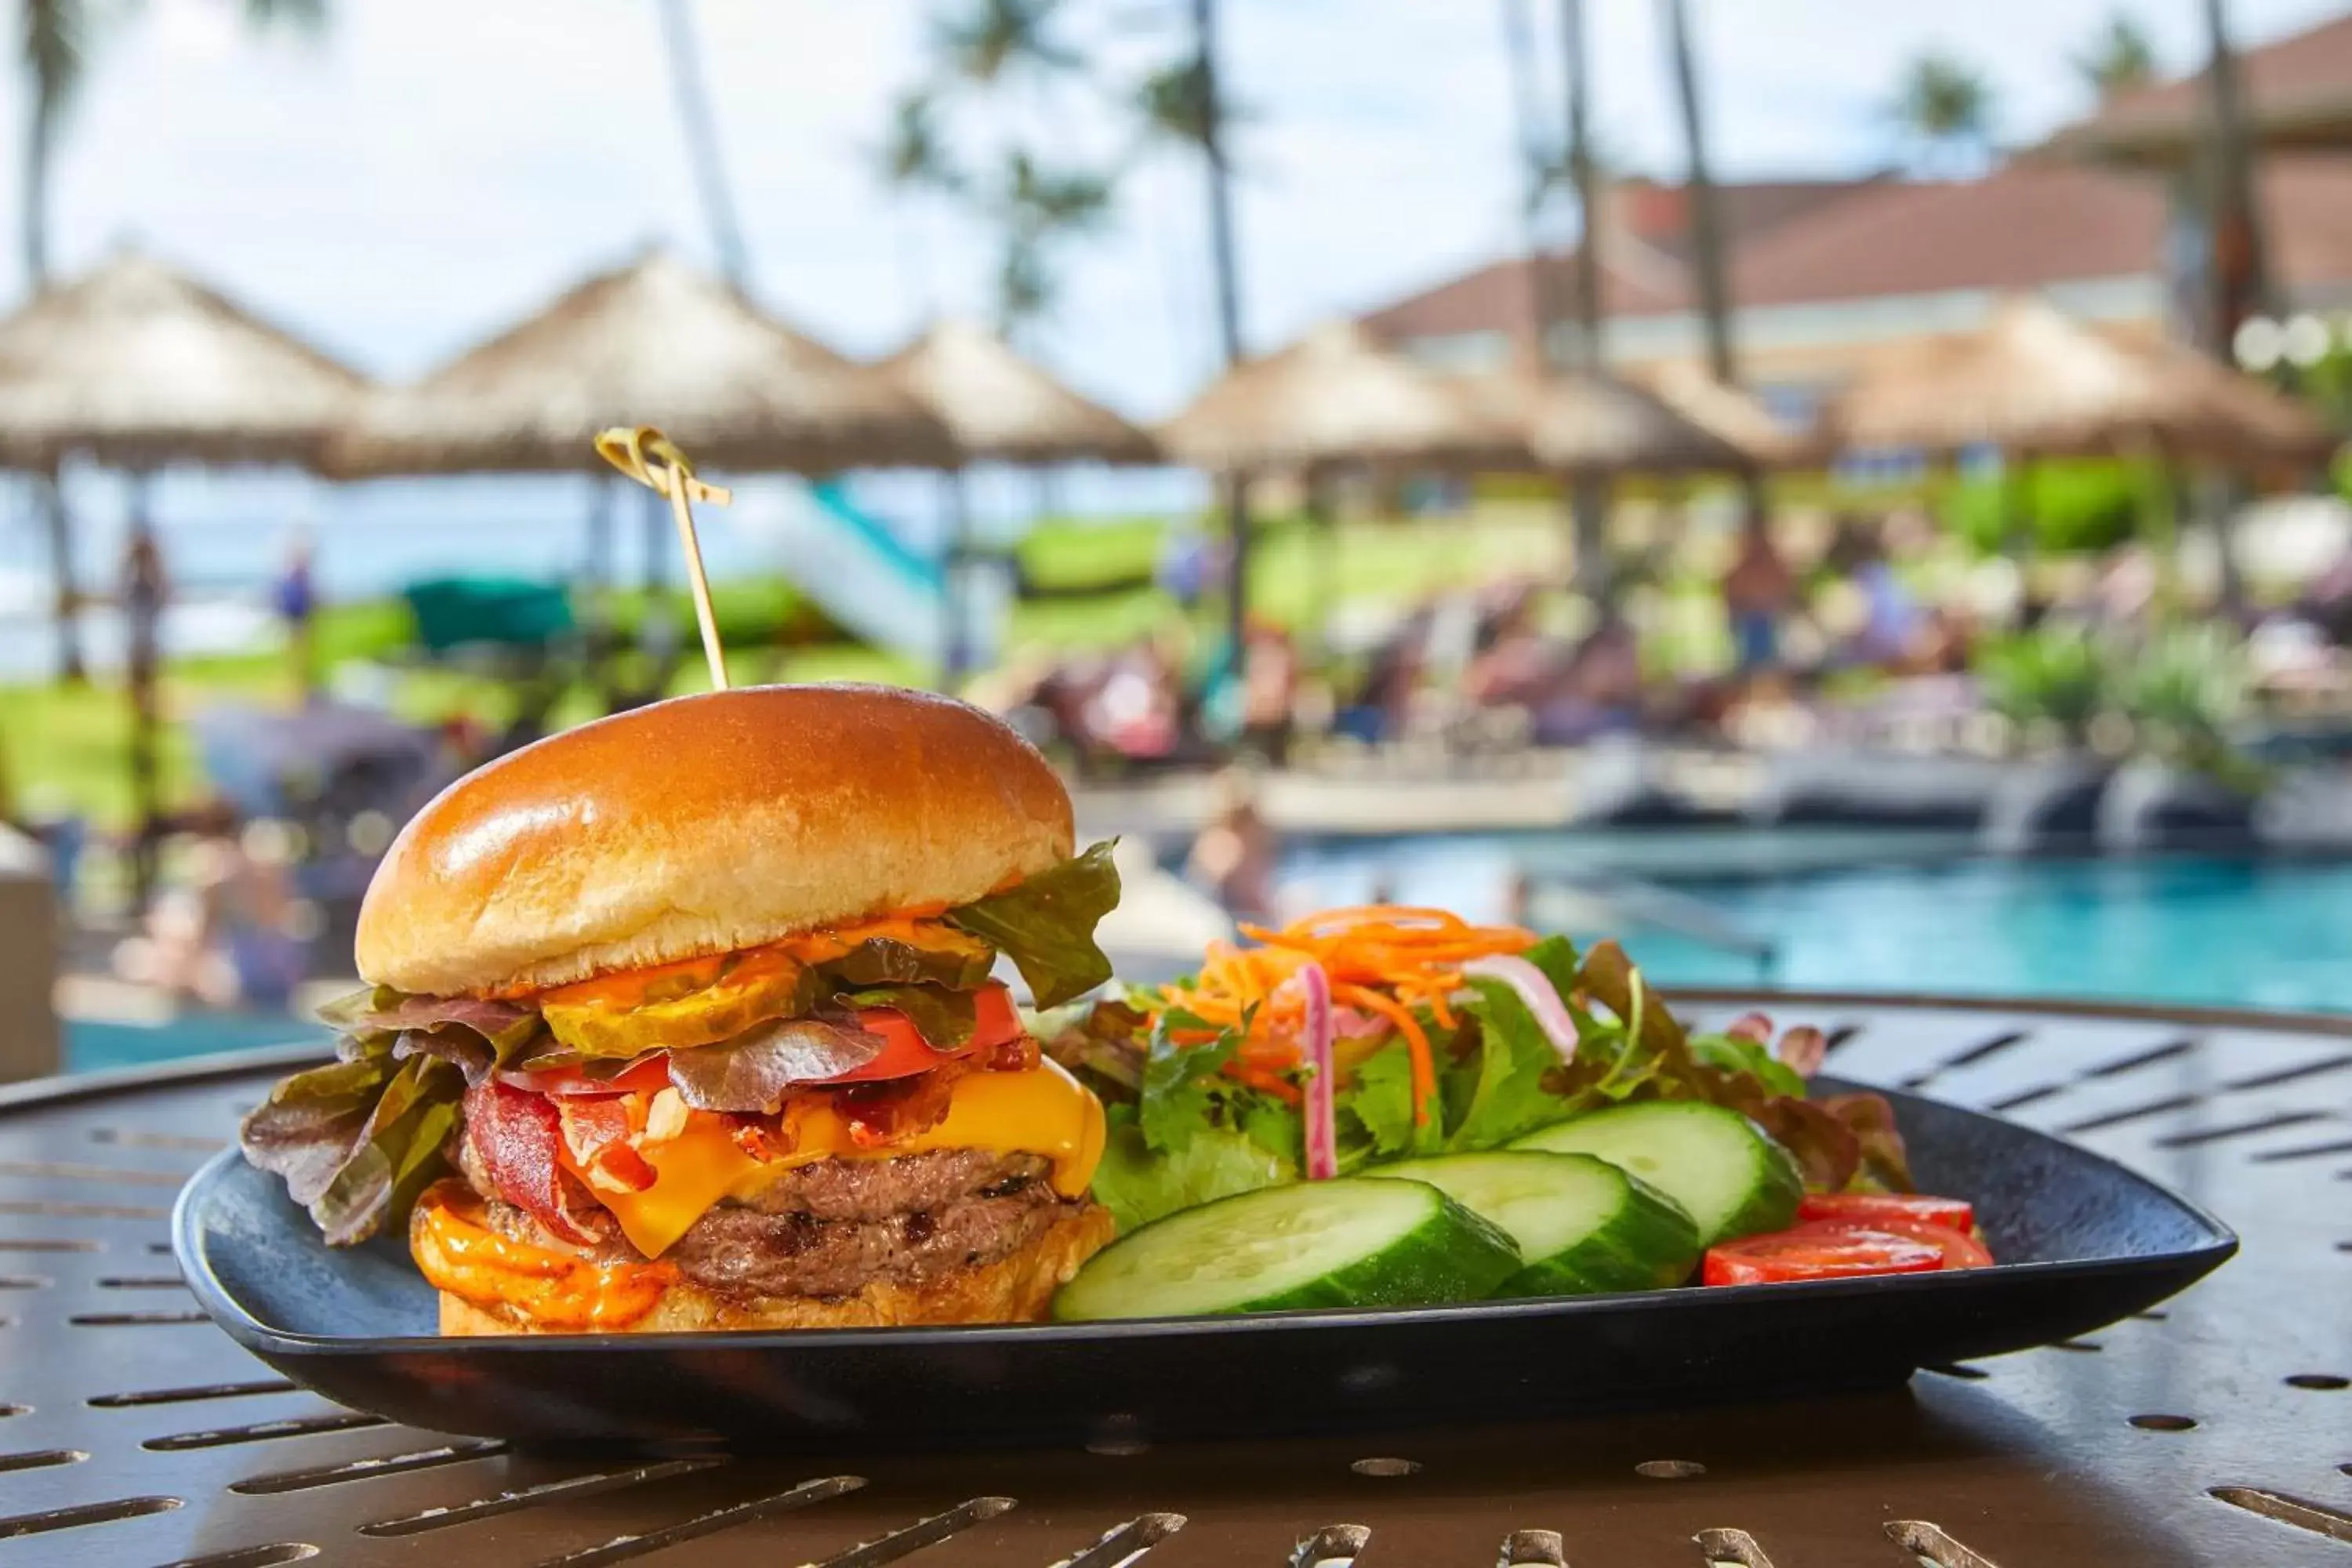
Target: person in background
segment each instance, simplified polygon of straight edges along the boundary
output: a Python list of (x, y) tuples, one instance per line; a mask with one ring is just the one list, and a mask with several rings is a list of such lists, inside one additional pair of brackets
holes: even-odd
[(1185, 868), (1186, 879), (1211, 894), (1235, 920), (1270, 921), (1275, 914), (1274, 872), (1277, 851), (1276, 836), (1256, 809), (1253, 785), (1247, 774), (1231, 769), (1218, 778), (1215, 810), (1196, 838)]
[(1283, 761), (1291, 737), (1299, 678), (1299, 660), (1295, 643), (1287, 631), (1260, 621), (1251, 626), (1244, 647), (1242, 737), (1244, 744), (1277, 764)]
[(1841, 521), (1828, 563), (1832, 571), (1849, 581), (1861, 596), (1864, 616), (1845, 651), (1853, 663), (1898, 671), (1908, 669), (1929, 628), (1920, 606), (1895, 573), (1879, 533), (1860, 520), (1849, 519)]
[(307, 704), (318, 695), (313, 623), (317, 607), (313, 577), (313, 549), (307, 531), (298, 529), (289, 540), (286, 564), (276, 586), (275, 607), (286, 628), (289, 658), (299, 698)]
[(1780, 623), (1796, 602), (1796, 578), (1778, 553), (1764, 519), (1758, 517), (1743, 527), (1736, 558), (1725, 577), (1722, 590), (1739, 675), (1749, 678), (1779, 666)]

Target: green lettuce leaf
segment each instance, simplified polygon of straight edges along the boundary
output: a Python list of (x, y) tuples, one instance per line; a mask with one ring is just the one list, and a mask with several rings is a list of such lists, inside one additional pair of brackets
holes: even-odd
[(1243, 1041), (1244, 1030), (1225, 1031), (1204, 1044), (1179, 1045), (1171, 1037), (1171, 1031), (1191, 1035), (1213, 1032), (1213, 1026), (1182, 1012), (1170, 1012), (1155, 1026), (1142, 1063), (1141, 1084), (1134, 1108), (1135, 1121), (1147, 1147), (1156, 1152), (1181, 1156), (1194, 1139), (1212, 1132), (1235, 1131), (1277, 1160), (1295, 1166), (1304, 1143), (1298, 1110), (1224, 1074)]
[(1179, 1152), (1154, 1150), (1147, 1142), (1130, 1107), (1114, 1109), (1104, 1154), (1093, 1180), (1092, 1194), (1112, 1215), (1122, 1234), (1180, 1209), (1297, 1179), (1297, 1164), (1270, 1152), (1255, 1138), (1235, 1129), (1206, 1126), (1195, 1130)]
[(1768, 1047), (1743, 1036), (1715, 1034), (1692, 1037), (1689, 1044), (1693, 1055), (1700, 1063), (1720, 1072), (1754, 1077), (1771, 1094), (1802, 1099), (1806, 1092), (1804, 1079), (1793, 1069), (1775, 1058)]
[(1444, 1117), (1434, 1103), (1426, 1122), (1415, 1124), (1410, 1052), (1401, 1042), (1384, 1047), (1358, 1066), (1352, 1077), (1334, 1095), (1342, 1167), (1350, 1169), (1368, 1161), (1440, 1152), (1444, 1145)]
[(960, 991), (976, 991), (988, 981), (993, 965), (993, 951), (979, 950), (966, 954), (922, 947), (882, 938), (868, 939), (845, 955), (817, 965), (819, 973), (844, 989), (927, 984)]
[(1186, 1013), (1173, 1010), (1160, 1016), (1147, 1048), (1138, 1105), (1138, 1125), (1150, 1148), (1165, 1152), (1181, 1152), (1196, 1134), (1224, 1121), (1223, 1107), (1241, 1087), (1223, 1076), (1223, 1068), (1233, 1061), (1244, 1037), (1240, 1031), (1225, 1031), (1212, 1042), (1179, 1046), (1171, 1033), (1203, 1031), (1214, 1027)]
[(870, 988), (839, 994), (835, 1001), (854, 1008), (878, 1007), (901, 1012), (933, 1048), (945, 1053), (961, 1049), (970, 1040), (976, 1026), (977, 999), (971, 991), (952, 991), (932, 985), (905, 984)]
[(1554, 935), (1543, 939), (1518, 955), (1544, 974), (1566, 1003), (1578, 987), (1580, 964), (1580, 956), (1572, 942), (1566, 937)]
[(290, 1197), (306, 1207), (331, 1246), (348, 1246), (365, 1240), (391, 1222), (404, 1219), (417, 1193), (445, 1168), (446, 1144), (457, 1128), (465, 1075), (449, 1063), (428, 1054), (394, 1058), (390, 1037), (377, 1037), (382, 1046), (352, 1059), (296, 1074), (279, 1082), (244, 1122), (239, 1140), (248, 1162), (286, 1179)]
[(1499, 1147), (1526, 1133), (1566, 1119), (1579, 1109), (1578, 1100), (1560, 1094), (1562, 1057), (1517, 993), (1501, 982), (1476, 978), (1468, 984), (1475, 998), (1461, 1005), (1478, 1026), (1475, 1076), (1467, 1104), (1444, 1138), (1448, 1152), (1481, 1151)]
[(986, 941), (1013, 960), (1041, 1008), (1059, 1005), (1109, 980), (1113, 967), (1093, 940), (1096, 925), (1119, 900), (1119, 884), (1108, 841), (1035, 875), (1008, 890), (947, 911), (946, 920), (957, 928)]

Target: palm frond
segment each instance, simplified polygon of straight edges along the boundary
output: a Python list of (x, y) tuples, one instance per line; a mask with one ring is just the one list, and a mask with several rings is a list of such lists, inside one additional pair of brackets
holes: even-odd
[(1055, 37), (1054, 26), (1064, 0), (970, 0), (968, 9), (933, 20), (934, 45), (955, 75), (976, 84), (993, 84), (1011, 73), (1024, 69), (1045, 74), (1074, 72), (1085, 68), (1085, 56)]
[(314, 33), (325, 27), (329, 14), (327, 0), (242, 0), (242, 9), (248, 26), (259, 30), (281, 24), (296, 30)]
[(965, 177), (954, 163), (940, 130), (937, 102), (929, 93), (919, 89), (904, 92), (895, 100), (880, 159), (883, 178), (894, 187), (953, 193), (964, 188)]

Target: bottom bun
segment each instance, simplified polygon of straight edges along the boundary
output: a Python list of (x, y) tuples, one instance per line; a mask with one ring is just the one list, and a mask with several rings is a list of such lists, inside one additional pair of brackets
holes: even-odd
[[(649, 1312), (620, 1331), (636, 1333), (719, 1330), (836, 1328), (1044, 1321), (1055, 1293), (1090, 1256), (1111, 1241), (1116, 1226), (1108, 1210), (1090, 1202), (1078, 1205), (1030, 1244), (986, 1265), (957, 1269), (919, 1285), (877, 1279), (854, 1296), (780, 1298), (749, 1302), (728, 1300), (683, 1279), (670, 1286)], [(542, 1331), (520, 1313), (499, 1306), (485, 1307), (444, 1291), (439, 1298), (439, 1332), (451, 1336), (510, 1335)]]

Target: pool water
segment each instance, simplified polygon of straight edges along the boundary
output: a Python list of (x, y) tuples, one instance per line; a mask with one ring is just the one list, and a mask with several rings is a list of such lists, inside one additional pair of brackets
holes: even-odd
[(1612, 910), (1604, 879), (1598, 901), (1548, 891), (1549, 878), (1578, 878), (1577, 859), (1555, 840), (1408, 841), (1294, 857), (1288, 891), (1329, 903), (1382, 894), (1495, 919), (1509, 912), (1514, 875), (1538, 879), (1528, 918), (1583, 939), (1615, 934), (1651, 976), (1670, 984), (1768, 984), (1810, 989), (2024, 995), (2352, 1012), (2352, 863), (2200, 858), (2037, 860), (1965, 857), (1768, 875), (1719, 876), (1687, 856), (1647, 877), (1734, 931), (1770, 945), (1769, 960), (1640, 919), (1637, 897)]

